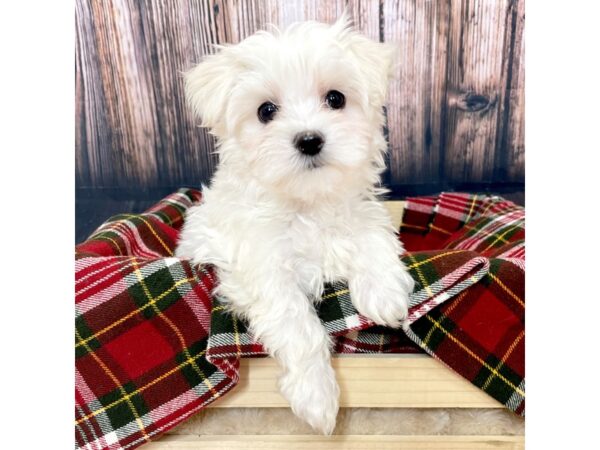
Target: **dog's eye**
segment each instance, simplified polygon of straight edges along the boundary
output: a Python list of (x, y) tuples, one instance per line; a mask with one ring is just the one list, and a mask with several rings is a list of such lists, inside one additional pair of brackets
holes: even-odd
[(345, 97), (340, 91), (332, 90), (327, 93), (325, 98), (326, 102), (330, 108), (335, 109), (342, 109), (345, 105)]
[(262, 123), (266, 123), (274, 119), (274, 117), (278, 109), (276, 105), (271, 102), (265, 102), (259, 106), (257, 113), (259, 119)]

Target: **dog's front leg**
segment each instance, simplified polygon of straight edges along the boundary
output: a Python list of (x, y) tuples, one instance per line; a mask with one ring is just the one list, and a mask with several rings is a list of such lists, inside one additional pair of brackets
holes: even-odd
[(363, 315), (378, 324), (395, 328), (400, 326), (408, 312), (408, 297), (414, 287), (414, 282), (400, 258), (402, 247), (399, 241), (392, 231), (383, 229), (363, 230), (355, 240), (357, 252), (354, 256), (352, 273), (349, 277), (349, 287), (352, 301), (357, 310)]
[[(289, 402), (293, 412), (317, 430), (325, 434), (331, 434), (335, 425), (338, 408), (339, 389), (335, 377), (335, 372), (331, 366), (330, 339), (312, 304), (303, 292), (296, 285), (293, 275), (280, 268), (272, 271), (263, 280), (255, 274), (251, 276), (247, 273), (219, 273), (220, 283), (219, 292), (229, 300), (234, 311), (247, 319), (251, 332), (263, 345), (270, 355), (276, 359), (282, 369), (278, 385), (283, 395)], [(254, 287), (254, 292), (247, 288)]]

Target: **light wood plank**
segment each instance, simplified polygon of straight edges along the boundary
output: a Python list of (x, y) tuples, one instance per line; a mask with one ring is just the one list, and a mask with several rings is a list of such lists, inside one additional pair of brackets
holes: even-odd
[(381, 450), (402, 448), (436, 450), (519, 450), (524, 449), (524, 436), (463, 436), (440, 435), (434, 436), (414, 435), (338, 435), (329, 437), (312, 435), (246, 435), (224, 436), (215, 435), (213, 436), (165, 436), (158, 441), (147, 444), (145, 448), (149, 450), (172, 449), (282, 449), (294, 450), (299, 449), (338, 450), (344, 449), (353, 450), (366, 449)]
[(524, 24), (525, 20), (525, 5), (523, 0), (519, 0), (512, 5), (512, 30), (510, 44), (511, 55), (507, 64), (509, 75), (506, 112), (507, 117), (504, 130), (502, 146), (506, 151), (506, 158), (500, 167), (506, 171), (497, 175), (511, 181), (519, 181), (525, 179), (525, 58)]
[(403, 212), (406, 202), (404, 201), (384, 201), (384, 205), (387, 209), (391, 217), (394, 228), (398, 229), (400, 225), (402, 220)]
[(389, 168), (394, 184), (417, 183), (434, 183), (440, 181), (440, 162), (443, 158), (443, 115), (445, 107), (446, 75), (449, 17), (449, 2), (445, 1), (430, 2), (398, 0), (383, 0), (382, 27), (385, 41), (394, 45), (397, 49), (397, 64), (393, 79), (390, 84), (388, 98), (388, 116), (390, 153)]
[[(524, 174), (524, 85), (523, 42), (524, 0), (499, 0), (494, 2), (475, 0), (427, 2), (411, 0), (299, 0), (295, 1), (273, 0), (166, 0), (159, 2), (120, 0), (76, 0), (76, 178), (78, 187), (148, 188), (165, 186), (196, 185), (208, 181), (216, 166), (213, 137), (199, 128), (184, 100), (181, 73), (213, 51), (212, 44), (235, 43), (270, 23), (282, 28), (294, 21), (310, 19), (333, 22), (346, 7), (354, 18), (358, 29), (373, 39), (397, 43), (399, 47), (399, 63), (390, 92), (388, 113), (391, 149), (389, 182), (393, 185), (447, 182), (453, 184), (479, 182), (522, 182)], [(489, 100), (488, 106), (476, 111), (463, 97), (468, 92), (486, 95)]]
[(508, 113), (507, 90), (511, 54), (510, 44), (512, 40), (513, 6), (517, 2), (509, 0), (500, 0), (492, 2), (473, 0), (463, 0), (451, 3), (447, 72), (445, 146), (444, 177), (450, 182), (490, 182), (499, 176), (507, 150), (503, 145), (503, 132)]
[[(336, 357), (332, 359), (340, 388), (340, 407), (383, 407), (387, 408), (400, 407), (425, 408), (444, 407), (467, 408), (503, 408), (501, 404), (437, 361), (427, 355), (350, 355)], [(239, 383), (231, 393), (214, 402), (210, 407), (222, 408), (233, 407), (289, 407), (288, 402), (280, 395), (277, 383), (279, 369), (272, 358), (243, 358), (241, 362)]]

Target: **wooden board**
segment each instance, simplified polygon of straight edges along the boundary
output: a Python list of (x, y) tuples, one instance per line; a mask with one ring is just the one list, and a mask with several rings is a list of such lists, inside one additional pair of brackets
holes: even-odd
[(406, 203), (405, 201), (385, 201), (384, 204), (388, 211), (391, 217), (394, 228), (398, 229), (401, 223), (403, 214), (404, 207)]
[(426, 450), (524, 450), (524, 436), (460, 436), (388, 435), (338, 435), (329, 437), (312, 435), (244, 435), (222, 436), (166, 436), (157, 441), (144, 445), (147, 450), (171, 449), (252, 449), (295, 450), (299, 449), (332, 450), (360, 450), (364, 449), (383, 450), (407, 449)]
[(384, 41), (392, 43), (398, 47), (396, 76), (391, 82), (387, 108), (388, 114), (390, 153), (389, 168), (393, 184), (436, 182), (440, 180), (440, 165), (443, 161), (444, 147), (442, 143), (444, 124), (442, 123), (446, 88), (447, 47), (449, 19), (449, 3), (445, 1), (430, 2), (387, 0), (383, 2), (383, 19)]
[[(333, 357), (333, 365), (340, 388), (340, 407), (400, 407), (423, 408), (451, 407), (456, 408), (503, 408), (501, 404), (467, 381), (427, 355), (350, 355)], [(240, 407), (289, 407), (288, 403), (281, 395), (277, 386), (277, 378), (279, 370), (274, 360), (270, 358), (242, 358), (240, 370), (240, 381), (233, 391), (209, 406), (217, 408)]]
[[(345, 407), (390, 407), (436, 408), (441, 407), (464, 408), (502, 408), (502, 405), (450, 370), (437, 361), (425, 355), (348, 355), (335, 357), (333, 363), (341, 391), (340, 406)], [(467, 436), (445, 435), (428, 436), (424, 435), (343, 435), (328, 437), (313, 435), (246, 435), (226, 436), (166, 435), (146, 445), (150, 450), (183, 449), (303, 449), (307, 448), (324, 450), (351, 449), (406, 449), (520, 450), (524, 449), (524, 436)], [(289, 407), (288, 403), (279, 393), (277, 386), (278, 367), (272, 358), (243, 358), (241, 362), (239, 383), (230, 394), (211, 404), (208, 408), (262, 407)], [(395, 226), (399, 226), (405, 201), (389, 201), (385, 202)]]
[(508, 60), (507, 91), (505, 98), (506, 105), (503, 111), (505, 116), (503, 133), (501, 137), (500, 148), (505, 149), (504, 159), (496, 163), (497, 178), (504, 177), (508, 180), (513, 181), (525, 180), (525, 150), (524, 146), (525, 136), (525, 97), (524, 93), (525, 81), (525, 45), (524, 36), (525, 6), (522, 0), (511, 6), (511, 23), (510, 46), (511, 55)]
[(466, 0), (461, 2), (452, 2), (450, 10), (446, 99), (447, 109), (446, 118), (447, 122), (445, 142), (445, 178), (456, 182), (492, 180), (500, 177), (508, 149), (503, 147), (503, 134), (508, 127), (506, 115), (510, 106), (508, 99), (513, 54), (512, 45), (515, 16), (511, 13), (517, 2), (511, 0), (481, 1)]
[(524, 183), (524, 0), (444, 0), (436, 1), (398, 0), (230, 0), (171, 0), (134, 2), (125, 0), (76, 0), (76, 181), (78, 187), (143, 188), (196, 186), (209, 180), (217, 164), (213, 138), (198, 126), (184, 101), (182, 73), (213, 51), (213, 44), (235, 43), (271, 23), (283, 28), (294, 21), (313, 19), (332, 23), (346, 7), (355, 18), (357, 29), (374, 39), (395, 44), (398, 48), (398, 64), (389, 94), (388, 122), (390, 146), (389, 171), (384, 177), (389, 185), (410, 187), (411, 192), (421, 192), (419, 186), (456, 187), (471, 183), (492, 183), (498, 190), (507, 183)]

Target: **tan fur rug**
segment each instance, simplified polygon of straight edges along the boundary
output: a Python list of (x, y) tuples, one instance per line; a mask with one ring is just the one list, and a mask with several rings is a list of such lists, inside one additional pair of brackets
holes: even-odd
[[(445, 435), (524, 435), (524, 420), (510, 411), (502, 409), (462, 409), (458, 408), (438, 409), (412, 409), (408, 408), (398, 409), (376, 408), (341, 408), (337, 420), (337, 425), (333, 434), (396, 435), (440, 434)], [(273, 435), (316, 434), (305, 424), (294, 416), (289, 408), (217, 408), (204, 410), (172, 430), (169, 434), (208, 435), (269, 434)]]

